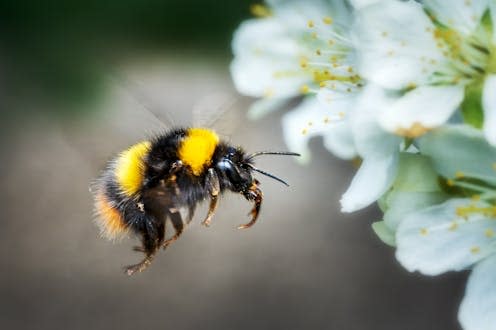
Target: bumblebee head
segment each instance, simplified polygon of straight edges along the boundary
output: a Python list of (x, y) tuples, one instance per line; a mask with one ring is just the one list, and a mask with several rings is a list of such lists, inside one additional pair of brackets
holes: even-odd
[(229, 189), (238, 192), (244, 192), (250, 189), (253, 184), (257, 183), (252, 174), (253, 172), (257, 172), (269, 177), (288, 186), (286, 182), (279, 178), (269, 173), (256, 168), (253, 163), (254, 158), (261, 155), (284, 155), (299, 156), (299, 154), (290, 152), (272, 152), (268, 151), (258, 152), (248, 155), (239, 147), (225, 146), (217, 159), (214, 166), (216, 170), (223, 178)]

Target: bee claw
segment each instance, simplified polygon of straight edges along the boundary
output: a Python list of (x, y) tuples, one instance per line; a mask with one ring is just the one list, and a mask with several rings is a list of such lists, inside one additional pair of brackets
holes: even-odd
[(206, 220), (205, 220), (201, 222), (202, 225), (206, 227), (210, 227), (211, 223), (210, 219)]
[(125, 273), (129, 276), (130, 276), (136, 273), (137, 272), (141, 272), (143, 271), (151, 264), (153, 257), (152, 255), (149, 255), (141, 262), (137, 264), (128, 266), (124, 268)]

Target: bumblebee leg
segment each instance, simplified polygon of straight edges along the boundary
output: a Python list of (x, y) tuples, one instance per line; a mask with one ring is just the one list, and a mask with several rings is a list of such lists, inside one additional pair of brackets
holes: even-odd
[[(158, 245), (161, 245), (164, 240), (166, 232), (165, 219), (164, 222), (160, 223), (156, 225), (156, 229), (157, 239)], [(139, 252), (146, 253), (146, 248), (144, 243), (142, 246), (135, 246), (133, 247), (133, 251)]]
[(150, 254), (152, 255), (147, 255), (141, 262), (137, 264), (131, 265), (125, 267), (125, 273), (130, 276), (137, 272), (141, 272), (145, 270), (151, 263), (154, 257), (154, 254)]
[(187, 219), (186, 224), (189, 224), (192, 220), (193, 219), (196, 208), (196, 205), (191, 205), (190, 207), (189, 205)]
[(206, 227), (210, 226), (212, 218), (214, 214), (217, 207), (218, 197), (220, 190), (220, 186), (219, 179), (214, 169), (210, 168), (208, 171), (206, 179), (206, 185), (208, 190), (210, 194), (210, 203), (208, 212), (206, 218), (202, 221), (202, 225), (206, 226)]
[(184, 224), (180, 213), (179, 212), (169, 213), (169, 217), (171, 221), (176, 232), (174, 236), (162, 243), (162, 247), (165, 249), (179, 238), (183, 232), (184, 228)]
[(245, 195), (245, 196), (248, 200), (252, 200), (254, 201), (254, 205), (252, 209), (249, 214), (253, 217), (252, 218), (250, 222), (239, 226), (236, 228), (241, 229), (245, 229), (249, 228), (255, 224), (257, 220), (263, 199), (263, 195), (261, 191), (257, 186), (258, 182), (256, 181), (255, 181)]
[(217, 195), (211, 195), (210, 203), (208, 212), (206, 217), (202, 222), (201, 224), (207, 227), (209, 227), (211, 223), (211, 220), (216, 210), (218, 202), (218, 198)]
[(147, 221), (147, 226), (141, 231), (142, 235), (142, 247), (134, 247), (133, 250), (145, 253), (145, 258), (140, 262), (136, 264), (127, 266), (125, 268), (125, 273), (130, 276), (137, 272), (142, 272), (151, 264), (154, 257), (160, 245), (163, 240), (165, 233), (165, 223), (161, 222)]

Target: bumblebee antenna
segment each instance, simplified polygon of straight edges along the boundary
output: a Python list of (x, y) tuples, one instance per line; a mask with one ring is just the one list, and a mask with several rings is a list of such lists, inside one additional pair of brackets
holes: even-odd
[(263, 155), (283, 155), (296, 156), (300, 156), (300, 154), (299, 153), (289, 152), (278, 152), (266, 151), (262, 151), (260, 152), (256, 152), (252, 154), (247, 157), (247, 160), (249, 160), (258, 156)]
[(249, 163), (245, 163), (247, 167), (248, 166), (251, 169), (262, 174), (271, 178), (289, 187), (289, 184), (287, 183), (283, 180), (271, 174), (259, 169), (255, 167), (251, 164)]

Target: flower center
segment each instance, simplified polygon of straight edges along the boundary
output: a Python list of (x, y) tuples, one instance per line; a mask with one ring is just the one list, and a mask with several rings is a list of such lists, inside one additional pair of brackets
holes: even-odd
[(482, 80), (487, 73), (496, 73), (496, 45), (492, 44), (492, 30), (491, 26), (485, 23), (483, 18), (479, 25), (471, 35), (463, 35), (459, 32), (445, 26), (434, 20), (435, 27), (432, 32), (438, 47), (447, 61), (434, 73), (434, 77), (432, 83), (437, 84), (448, 83), (463, 83), (467, 84), (476, 80)]
[[(310, 31), (304, 37), (305, 43), (309, 45), (310, 53), (304, 56), (301, 56), (299, 65), (304, 72), (312, 76), (313, 85), (317, 88), (327, 88), (338, 91), (351, 92), (357, 87), (361, 87), (362, 81), (361, 77), (355, 72), (352, 66), (353, 61), (353, 49), (352, 44), (346, 33), (346, 28), (342, 26), (330, 17), (324, 17), (319, 20), (309, 20), (307, 26)], [(302, 93), (317, 92), (317, 90), (306, 85), (301, 88)]]

